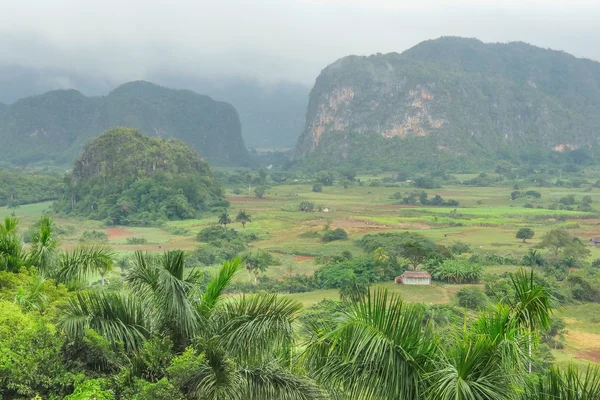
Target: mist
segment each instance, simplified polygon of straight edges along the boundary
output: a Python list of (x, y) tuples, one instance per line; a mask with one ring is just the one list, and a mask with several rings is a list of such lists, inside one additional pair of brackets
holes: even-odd
[[(374, 53), (400, 52), (422, 41), (448, 35), (475, 37), (487, 42), (525, 41), (534, 45), (566, 51), (577, 56), (600, 60), (600, 8), (592, 1), (471, 1), (321, 0), (221, 0), (121, 1), (85, 2), (78, 0), (0, 0), (0, 64), (66, 70), (83, 76), (90, 75), (114, 82), (142, 79), (161, 73), (192, 75), (205, 78), (234, 76), (251, 78), (266, 82), (288, 81), (311, 85), (322, 69), (339, 58), (351, 54), (367, 55)], [(67, 79), (55, 85), (74, 86)]]

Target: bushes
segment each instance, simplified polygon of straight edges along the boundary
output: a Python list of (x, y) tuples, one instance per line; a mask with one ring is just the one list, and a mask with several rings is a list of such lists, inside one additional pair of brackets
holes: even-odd
[(129, 237), (126, 239), (126, 243), (129, 245), (140, 245), (147, 244), (148, 240), (146, 238), (140, 237)]
[(456, 294), (459, 306), (473, 310), (480, 310), (485, 308), (488, 303), (488, 299), (486, 295), (480, 288), (474, 287), (466, 287), (459, 290)]
[(81, 242), (106, 242), (108, 241), (108, 237), (106, 233), (104, 232), (98, 231), (92, 230), (94, 231), (84, 231), (82, 235), (79, 240)]
[(455, 241), (450, 247), (450, 251), (454, 254), (460, 255), (464, 253), (470, 253), (471, 249), (470, 245), (461, 241)]
[(348, 235), (346, 231), (344, 229), (340, 228), (336, 228), (335, 230), (331, 230), (328, 225), (326, 226), (323, 231), (323, 236), (322, 234), (321, 240), (326, 243), (334, 241), (342, 240), (346, 240), (348, 239)]
[(430, 265), (427, 269), (431, 274), (433, 279), (450, 283), (460, 284), (465, 283), (476, 283), (480, 281), (483, 275), (483, 268), (479, 265), (466, 260), (446, 260), (438, 265)]
[(323, 185), (319, 183), (317, 183), (312, 186), (312, 191), (316, 193), (322, 192), (323, 188)]
[(303, 201), (299, 204), (298, 209), (299, 211), (304, 212), (313, 212), (315, 207), (314, 203), (307, 201)]

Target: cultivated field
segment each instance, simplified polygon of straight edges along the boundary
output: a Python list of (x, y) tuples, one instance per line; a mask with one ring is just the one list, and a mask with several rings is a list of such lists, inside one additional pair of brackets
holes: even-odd
[[(468, 243), (475, 252), (490, 252), (520, 257), (537, 244), (543, 234), (553, 228), (565, 228), (586, 242), (591, 237), (600, 235), (600, 219), (593, 218), (593, 213), (535, 208), (553, 203), (568, 195), (577, 197), (592, 196), (594, 209), (600, 207), (600, 190), (533, 188), (543, 195), (531, 208), (525, 208), (524, 203), (510, 200), (511, 187), (475, 187), (455, 186), (426, 190), (430, 198), (437, 194), (460, 202), (459, 207), (430, 207), (399, 205), (393, 194), (413, 190), (408, 187), (373, 187), (368, 184), (370, 177), (360, 177), (365, 186), (352, 186), (346, 189), (340, 186), (324, 187), (322, 193), (311, 192), (312, 185), (282, 185), (268, 189), (263, 199), (232, 195), (232, 188), (226, 188), (231, 205), (229, 213), (233, 218), (242, 208), (252, 215), (252, 222), (247, 225), (246, 231), (257, 235), (261, 239), (250, 243), (252, 247), (270, 252), (281, 260), (281, 265), (269, 268), (265, 274), (279, 278), (292, 274), (310, 275), (318, 266), (314, 257), (338, 255), (345, 250), (358, 255), (361, 251), (354, 241), (369, 232), (416, 231), (440, 244), (450, 245), (457, 241)], [(96, 221), (86, 221), (55, 216), (56, 223), (66, 232), (61, 236), (62, 247), (69, 248), (77, 245), (83, 232), (95, 230), (105, 232), (109, 243), (117, 253), (129, 253), (137, 250), (155, 252), (175, 249), (194, 250), (199, 244), (195, 237), (200, 230), (217, 222), (217, 214), (208, 214), (202, 219), (170, 222), (161, 227), (107, 227)], [(600, 304), (568, 305), (556, 312), (567, 321), (566, 348), (554, 351), (558, 362), (574, 358), (600, 362)], [(400, 294), (408, 301), (431, 303), (452, 303), (460, 286), (437, 283), (427, 287), (407, 287), (388, 282), (380, 285)], [(20, 217), (23, 230), (50, 208), (51, 202), (24, 206), (11, 210), (0, 208), (0, 218), (12, 214)], [(349, 240), (331, 242), (326, 244), (306, 233), (321, 231), (327, 223), (332, 228), (342, 228), (348, 232)], [(326, 298), (338, 298), (338, 290), (322, 290), (291, 295), (308, 307)], [(531, 227), (535, 232), (535, 237), (525, 243), (515, 238), (516, 231), (522, 227)], [(486, 273), (500, 274), (518, 270), (517, 266), (486, 266)], [(301, 201), (312, 201), (317, 207), (328, 211), (300, 212), (297, 207)], [(147, 243), (134, 245), (126, 244), (129, 237), (145, 238)], [(600, 258), (600, 248), (592, 248), (592, 259)], [(233, 223), (233, 227), (242, 230), (241, 225)]]

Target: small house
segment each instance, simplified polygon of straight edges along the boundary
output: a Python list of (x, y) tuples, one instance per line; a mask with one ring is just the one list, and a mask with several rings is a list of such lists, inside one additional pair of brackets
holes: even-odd
[(395, 278), (395, 283), (399, 284), (412, 285), (431, 285), (431, 276), (428, 272), (424, 271), (406, 271), (400, 276)]
[(597, 247), (600, 247), (600, 237), (594, 237), (589, 240), (590, 245)]

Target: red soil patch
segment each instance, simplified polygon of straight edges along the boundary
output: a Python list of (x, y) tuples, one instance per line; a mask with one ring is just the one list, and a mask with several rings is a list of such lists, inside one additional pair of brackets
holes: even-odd
[(110, 241), (111, 240), (121, 237), (130, 236), (134, 235), (134, 233), (125, 230), (125, 229), (117, 227), (112, 227), (114, 228), (107, 228), (106, 231), (105, 231)]
[(299, 262), (307, 261), (311, 261), (315, 259), (315, 257), (311, 256), (295, 256), (294, 259), (294, 261)]
[(600, 349), (591, 349), (593, 350), (589, 350), (581, 351), (576, 354), (576, 358), (594, 362), (596, 363), (600, 363)]

